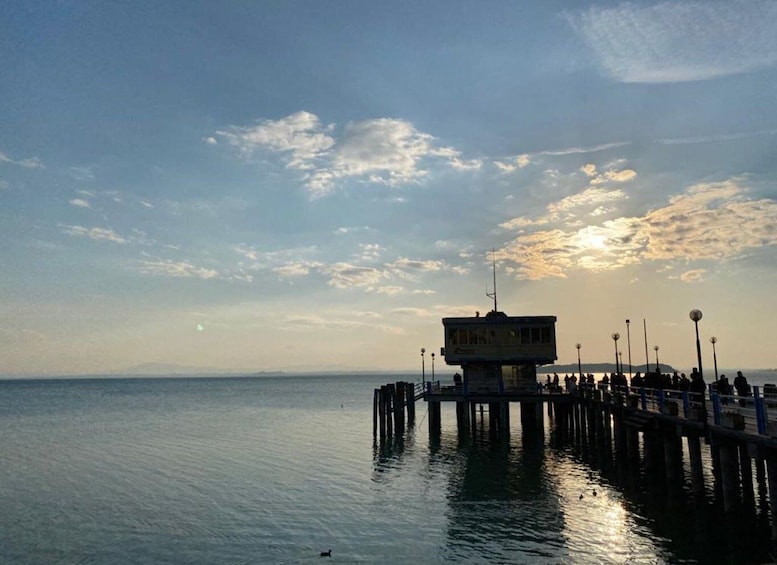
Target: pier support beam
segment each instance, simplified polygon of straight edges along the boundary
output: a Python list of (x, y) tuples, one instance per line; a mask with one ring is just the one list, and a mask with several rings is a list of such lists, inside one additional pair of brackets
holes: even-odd
[(687, 440), (691, 470), (691, 480), (693, 493), (697, 496), (701, 496), (705, 493), (701, 448), (701, 441), (699, 436), (695, 435), (688, 435)]
[(730, 441), (720, 441), (718, 446), (720, 459), (720, 469), (722, 481), (722, 488), (724, 508), (725, 512), (734, 512), (739, 506), (739, 479), (738, 448), (736, 444)]
[(469, 430), (470, 426), (468, 404), (466, 401), (457, 401), (456, 404), (457, 426), (459, 433), (462, 433)]
[(428, 403), (428, 411), (429, 429), (430, 437), (439, 438), (441, 431), (441, 402), (430, 400)]

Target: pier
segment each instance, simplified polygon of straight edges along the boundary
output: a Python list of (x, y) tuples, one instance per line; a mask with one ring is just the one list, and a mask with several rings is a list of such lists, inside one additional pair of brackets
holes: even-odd
[(773, 542), (777, 542), (777, 399), (772, 388), (752, 387), (752, 396), (720, 395), (712, 385), (705, 392), (628, 386), (621, 373), (615, 383), (575, 383), (563, 388), (550, 384), (544, 387), (537, 382), (537, 367), (556, 361), (555, 316), (511, 317), (495, 310), (482, 317), (444, 318), (445, 346), (440, 351), (447, 364), (462, 367), (450, 383), (432, 381), (391, 383), (374, 391), (373, 435), (381, 445), (403, 434), (406, 425), (414, 426), (417, 400), (426, 402), (426, 424), (431, 442), (439, 441), (442, 428), (443, 405), (455, 408), (456, 428), (460, 437), (484, 438), (495, 441), (509, 438), (512, 417), (519, 416), (523, 440), (545, 433), (547, 417), (551, 434), (561, 442), (593, 450), (601, 456), (602, 467), (615, 468), (639, 481), (655, 482), (669, 493), (685, 489), (699, 502), (712, 492), (728, 522), (740, 526), (759, 514)]
[[(409, 425), (414, 422), (416, 399), (427, 403), (427, 424), (430, 438), (440, 438), (443, 403), (454, 403), (458, 434), (487, 434), (496, 441), (509, 435), (512, 404), (518, 404), (522, 429), (541, 431), (545, 426), (545, 417), (551, 418), (552, 432), (561, 438), (596, 447), (619, 465), (633, 469), (643, 468), (652, 480), (662, 481), (669, 490), (689, 480), (694, 495), (702, 496), (710, 486), (722, 501), (726, 515), (755, 514), (756, 507), (769, 509), (772, 540), (777, 542), (777, 413), (777, 402), (766, 398), (758, 387), (753, 387), (753, 397), (724, 396), (708, 391), (703, 398), (684, 391), (582, 384), (574, 391), (548, 392), (538, 385), (534, 392), (495, 393), (469, 392), (462, 386), (435, 383), (395, 383), (375, 390), (374, 435), (382, 441), (404, 432), (405, 412)], [(713, 485), (705, 485), (704, 456), (712, 462)]]

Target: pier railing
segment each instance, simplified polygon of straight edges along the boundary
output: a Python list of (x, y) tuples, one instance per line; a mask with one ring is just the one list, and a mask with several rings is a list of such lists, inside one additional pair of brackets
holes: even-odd
[(711, 389), (704, 394), (696, 392), (665, 389), (590, 384), (584, 383), (571, 393), (613, 404), (625, 404), (629, 407), (723, 427), (754, 434), (777, 437), (777, 397), (764, 395), (760, 387), (752, 386), (752, 396), (725, 395)]

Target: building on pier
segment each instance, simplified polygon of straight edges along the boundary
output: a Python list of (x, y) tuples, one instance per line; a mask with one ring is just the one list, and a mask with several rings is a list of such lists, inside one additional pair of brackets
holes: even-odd
[(484, 316), (446, 318), (442, 320), (444, 328), (444, 346), (440, 351), (447, 365), (461, 365), (463, 376), (462, 384), (464, 396), (482, 394), (529, 394), (537, 392), (537, 365), (552, 364), (557, 359), (555, 329), (556, 316), (509, 316), (502, 312), (493, 310)]

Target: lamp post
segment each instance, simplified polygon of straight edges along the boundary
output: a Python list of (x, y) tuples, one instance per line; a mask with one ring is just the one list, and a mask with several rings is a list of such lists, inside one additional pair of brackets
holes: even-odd
[(697, 354), (698, 370), (699, 374), (703, 377), (702, 360), (700, 343), (699, 338), (698, 323), (702, 318), (702, 313), (699, 309), (694, 309), (690, 311), (689, 316), (692, 321), (694, 321), (695, 326), (696, 338), (696, 346)]
[(421, 355), (422, 363), (422, 384), (425, 384), (425, 370), (424, 355), (426, 350), (422, 347), (420, 351)]
[(629, 371), (629, 376), (631, 379), (632, 373), (632, 361), (631, 357), (630, 336), (630, 320), (626, 318), (627, 338), (628, 357)]
[(433, 351), (431, 354), (431, 359), (432, 363), (431, 368), (431, 379), (434, 383), (435, 379), (435, 373), (434, 368), (435, 354)]
[(659, 360), (658, 353), (659, 349), (660, 349), (658, 345), (655, 345), (653, 349), (654, 349), (656, 358), (656, 371), (657, 373), (660, 372), (659, 364)]
[(615, 352), (615, 357), (616, 373), (620, 372), (618, 368), (618, 350), (617, 343), (620, 337), (620, 333), (614, 332), (611, 336), (614, 342)]
[(582, 378), (582, 371), (581, 364), (580, 351), (582, 346), (580, 343), (576, 343), (575, 346), (577, 350), (578, 364), (579, 373), (581, 380)]
[(713, 348), (714, 370), (716, 383), (719, 379), (718, 378), (718, 372), (716, 354), (716, 346), (717, 338), (713, 336), (709, 339), (712, 344)]
[(618, 374), (622, 374), (623, 372), (623, 352), (621, 351), (618, 352), (619, 357), (620, 367)]

